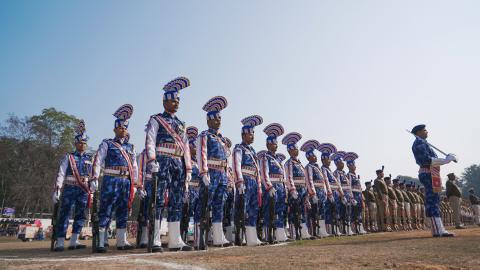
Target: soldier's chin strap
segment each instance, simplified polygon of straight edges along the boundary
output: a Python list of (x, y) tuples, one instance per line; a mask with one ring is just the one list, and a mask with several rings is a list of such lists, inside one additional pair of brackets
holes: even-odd
[[(448, 154), (447, 154), (443, 151), (438, 148), (427, 141), (426, 140), (411, 132), (407, 129), (406, 131), (414, 136), (418, 139), (423, 141), (431, 147), (436, 150), (440, 153), (446, 156), (448, 156)], [(454, 160), (453, 160), (456, 164), (458, 161), (456, 159)]]

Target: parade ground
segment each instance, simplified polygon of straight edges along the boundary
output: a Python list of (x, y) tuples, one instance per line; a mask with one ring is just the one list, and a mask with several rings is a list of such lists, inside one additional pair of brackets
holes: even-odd
[[(158, 254), (148, 254), (138, 249), (130, 252), (118, 251), (111, 246), (107, 254), (91, 254), (91, 249), (53, 253), (49, 251), (49, 241), (21, 242), (17, 240), (5, 238), (0, 239), (0, 269), (199, 269), (362, 269), (480, 269), (480, 228), (470, 228), (463, 230), (452, 230), (457, 236), (453, 238), (432, 238), (429, 231), (378, 233), (361, 236), (332, 238), (310, 241), (302, 241), (272, 246), (250, 247), (211, 248), (207, 251), (181, 252), (166, 252)], [(110, 240), (110, 245), (114, 245), (115, 240)]]

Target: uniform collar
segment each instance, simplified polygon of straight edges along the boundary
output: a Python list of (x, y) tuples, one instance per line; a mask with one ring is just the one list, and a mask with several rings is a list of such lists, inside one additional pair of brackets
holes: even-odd
[(87, 153), (85, 151), (81, 153), (76, 150), (75, 150), (73, 154), (76, 156), (77, 156), (81, 157), (85, 155)]
[(122, 144), (124, 144), (126, 140), (126, 138), (118, 138), (116, 137), (112, 140), (115, 142)]
[(210, 133), (218, 136), (222, 136), (221, 135), (220, 133), (219, 130), (209, 128), (208, 131)]
[(165, 118), (177, 119), (178, 118), (174, 115), (176, 114), (170, 114), (169, 112), (165, 111), (162, 113), (162, 116)]

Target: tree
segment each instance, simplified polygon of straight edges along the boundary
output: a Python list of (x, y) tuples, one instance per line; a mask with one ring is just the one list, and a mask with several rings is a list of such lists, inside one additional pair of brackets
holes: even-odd
[(462, 190), (464, 196), (467, 195), (468, 197), (468, 191), (471, 187), (472, 188), (474, 189), (476, 194), (480, 194), (480, 165), (473, 164), (465, 169), (461, 176), (459, 180)]
[(0, 156), (0, 200), (2, 208), (6, 206), (15, 208), (17, 213), (38, 212), (51, 212), (51, 197), (53, 185), (58, 167), (59, 161), (64, 154), (73, 149), (74, 139), (74, 128), (79, 121), (76, 117), (52, 108), (43, 109), (42, 114), (30, 117), (20, 118), (11, 114), (4, 124), (0, 126), (0, 153), (7, 153)]

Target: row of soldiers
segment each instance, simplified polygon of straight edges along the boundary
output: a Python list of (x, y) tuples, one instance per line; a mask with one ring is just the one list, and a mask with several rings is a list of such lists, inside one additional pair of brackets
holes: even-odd
[[(363, 215), (368, 210), (368, 229), (376, 231), (404, 228), (418, 229), (423, 227), (421, 200), (411, 186), (403, 199), (403, 203), (399, 203), (395, 189), (383, 179), (383, 169), (377, 172), (374, 197), (378, 207), (378, 214), (370, 204), (365, 208), (359, 177), (356, 172), (357, 153), (340, 151), (331, 143), (320, 143), (316, 140), (308, 140), (299, 147), (297, 143), (303, 138), (299, 132), (291, 132), (283, 136), (281, 142), (287, 149), (289, 158), (277, 153), (278, 138), (284, 134), (284, 128), (278, 123), (269, 124), (263, 130), (266, 135), (266, 150), (257, 153), (251, 146), (255, 138), (255, 128), (263, 123), (262, 116), (254, 115), (242, 119), (241, 141), (231, 149), (232, 142), (220, 133), (222, 118), (220, 113), (228, 104), (225, 97), (219, 96), (210, 99), (204, 106), (208, 128), (200, 133), (196, 127), (188, 127), (176, 115), (180, 103), (179, 92), (191, 84), (186, 77), (179, 77), (164, 85), (163, 106), (165, 112), (152, 115), (146, 125), (145, 147), (138, 160), (134, 146), (129, 141), (128, 124), (133, 111), (133, 105), (125, 104), (115, 111), (114, 138), (103, 140), (94, 156), (86, 153), (85, 123), (80, 121), (75, 139), (76, 151), (65, 155), (61, 163), (54, 188), (53, 200), (58, 211), (52, 247), (53, 251), (63, 251), (66, 227), (71, 209), (75, 206), (74, 220), (69, 249), (86, 248), (77, 240), (85, 219), (85, 209), (92, 204), (94, 227), (94, 252), (107, 253), (106, 231), (115, 212), (117, 234), (117, 250), (129, 250), (135, 247), (127, 241), (126, 222), (136, 194), (141, 201), (138, 223), (137, 248), (147, 248), (149, 252), (163, 252), (160, 231), (162, 216), (166, 211), (168, 232), (168, 249), (186, 251), (207, 249), (209, 239), (214, 246), (244, 245), (254, 246), (300, 239), (315, 239), (332, 235), (364, 234)], [(188, 224), (192, 217), (194, 222), (194, 239), (193, 246), (187, 240)], [(300, 151), (304, 152), (309, 163), (304, 166), (298, 158)], [(100, 174), (104, 178), (99, 188)], [(333, 160), (335, 170), (329, 168)], [(320, 164), (316, 159), (320, 152)], [(371, 197), (367, 191), (364, 197)]]

